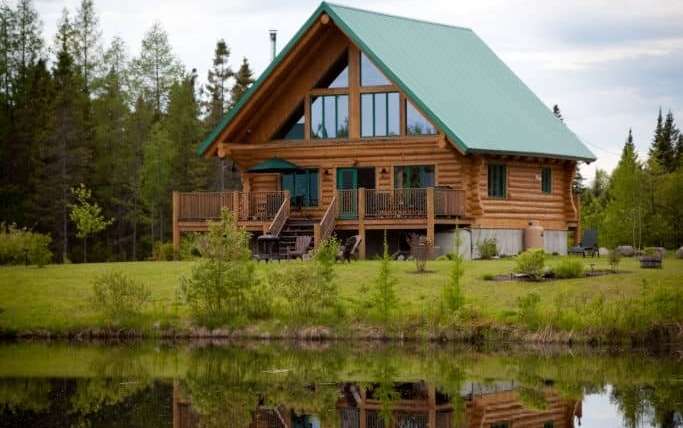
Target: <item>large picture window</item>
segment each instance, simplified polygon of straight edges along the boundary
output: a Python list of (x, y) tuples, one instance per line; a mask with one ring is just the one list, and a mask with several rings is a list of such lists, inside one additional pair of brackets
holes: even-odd
[(319, 194), (319, 182), (318, 178), (319, 174), (317, 169), (308, 169), (291, 172), (281, 174), (281, 189), (289, 191), (291, 198), (293, 207), (305, 207), (318, 206)]
[(488, 167), (488, 197), (503, 198), (506, 198), (507, 173), (506, 166), (501, 164), (490, 164)]
[(396, 166), (394, 169), (394, 188), (422, 188), (433, 187), (435, 183), (434, 174), (434, 165), (412, 165), (410, 166)]
[(374, 63), (363, 53), (361, 53), (360, 70), (361, 86), (375, 86), (388, 85), (391, 83), (389, 81)]
[(406, 100), (406, 135), (431, 135), (436, 134), (436, 129), (410, 102)]
[(311, 137), (317, 139), (340, 138), (348, 137), (348, 95), (331, 95), (314, 97), (311, 103)]
[(396, 91), (389, 93), (367, 93), (361, 94), (361, 136), (365, 137), (388, 136), (399, 135), (400, 129), (400, 115), (399, 110), (400, 106), (399, 95)]

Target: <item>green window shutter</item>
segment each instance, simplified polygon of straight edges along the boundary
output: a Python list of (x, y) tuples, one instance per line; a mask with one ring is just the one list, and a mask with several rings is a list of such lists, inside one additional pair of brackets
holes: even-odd
[(542, 192), (545, 193), (551, 193), (552, 191), (552, 169), (548, 167), (543, 167), (542, 170)]

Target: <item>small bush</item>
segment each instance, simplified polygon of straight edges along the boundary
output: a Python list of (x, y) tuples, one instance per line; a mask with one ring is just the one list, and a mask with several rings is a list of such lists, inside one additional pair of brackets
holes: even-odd
[(190, 233), (183, 236), (180, 243), (179, 256), (181, 260), (190, 260), (196, 258), (201, 257), (201, 248), (203, 240), (203, 234), (197, 233)]
[(51, 236), (30, 231), (25, 228), (21, 229), (14, 224), (6, 225), (0, 222), (0, 265), (8, 264), (13, 265), (21, 264), (43, 266), (50, 263), (53, 255), (49, 248), (51, 241)]
[(529, 330), (536, 330), (540, 328), (542, 321), (542, 316), (539, 308), (540, 302), (540, 296), (536, 293), (531, 292), (527, 296), (518, 298), (518, 316), (521, 322), (523, 322)]
[(153, 249), (153, 259), (156, 261), (170, 261), (174, 260), (175, 256), (175, 250), (172, 243), (156, 242)]
[(460, 254), (461, 242), (461, 238), (458, 230), (456, 229), (454, 240), (454, 249), (451, 258), (452, 259), (449, 271), (447, 284), (445, 285), (442, 293), (445, 306), (449, 311), (454, 312), (459, 311), (463, 306), (465, 302), (465, 298), (462, 286), (462, 278), (464, 274), (464, 263), (462, 255)]
[(616, 248), (611, 250), (610, 250), (608, 254), (608, 259), (611, 269), (614, 273), (618, 272), (618, 268), (621, 260), (621, 254)]
[(484, 274), (482, 277), (483, 280), (488, 281), (493, 281), (495, 277), (493, 274)]
[(99, 276), (93, 281), (93, 306), (115, 321), (122, 321), (127, 317), (137, 315), (141, 313), (144, 307), (149, 301), (151, 296), (151, 292), (144, 284), (133, 279), (121, 272), (110, 272)]
[(516, 264), (514, 270), (515, 273), (524, 274), (533, 280), (538, 280), (542, 279), (544, 273), (545, 255), (543, 249), (531, 249), (519, 254), (516, 258)]
[(491, 238), (487, 238), (483, 240), (478, 241), (477, 246), (479, 253), (481, 259), (490, 259), (498, 255), (497, 246), (497, 242), (496, 238), (492, 237)]
[(383, 322), (387, 323), (398, 306), (398, 298), (395, 291), (397, 280), (391, 268), (391, 258), (389, 254), (387, 240), (386, 232), (385, 230), (383, 248), (383, 256), (381, 260), (380, 267), (377, 278), (375, 280), (375, 287), (371, 296), (372, 304)]
[(564, 279), (571, 278), (578, 278), (584, 276), (584, 266), (583, 262), (579, 259), (575, 258), (564, 258), (554, 267), (553, 271), (556, 278)]
[(254, 288), (261, 286), (255, 275), (255, 267), (248, 244), (249, 236), (247, 232), (237, 226), (231, 212), (223, 209), (220, 222), (209, 224), (209, 231), (206, 237), (206, 244), (203, 254), (206, 258), (199, 261), (193, 268), (190, 276), (181, 278), (179, 291), (180, 295), (189, 306), (193, 318), (198, 324), (208, 327), (215, 327), (246, 316), (253, 312), (250, 307), (253, 300)]

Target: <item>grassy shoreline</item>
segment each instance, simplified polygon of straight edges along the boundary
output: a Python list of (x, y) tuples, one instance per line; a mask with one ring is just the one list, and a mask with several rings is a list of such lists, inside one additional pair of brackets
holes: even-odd
[[(483, 280), (485, 274), (502, 274), (510, 272), (514, 264), (512, 259), (466, 262), (463, 281), (467, 307), (465, 313), (455, 317), (434, 317), (433, 312), (448, 275), (449, 261), (435, 261), (428, 264), (429, 273), (417, 274), (413, 262), (394, 262), (391, 267), (399, 281), (396, 288), (400, 302), (399, 313), (390, 325), (385, 326), (363, 315), (362, 304), (377, 274), (379, 261), (362, 261), (336, 267), (336, 279), (346, 315), (341, 319), (290, 320), (283, 316), (253, 323), (239, 323), (229, 328), (206, 330), (192, 325), (187, 308), (178, 303), (176, 294), (179, 278), (190, 272), (192, 262), (144, 262), (55, 265), (40, 269), (33, 267), (0, 267), (0, 335), (7, 337), (64, 337), (81, 338), (132, 337), (183, 337), (340, 340), (351, 339), (376, 340), (418, 340), (484, 342), (508, 341), (513, 342), (608, 343), (615, 342), (648, 343), (683, 341), (683, 313), (676, 319), (662, 320), (654, 313), (636, 321), (641, 324), (616, 328), (608, 324), (611, 316), (629, 308), (620, 307), (644, 294), (643, 281), (651, 288), (682, 289), (683, 261), (668, 257), (662, 270), (641, 270), (635, 259), (623, 259), (619, 273), (597, 277), (551, 281), (538, 283), (511, 281), (500, 282)], [(152, 302), (142, 316), (121, 325), (112, 326), (89, 304), (94, 276), (112, 270), (119, 270), (147, 284), (152, 292)], [(540, 296), (537, 312), (539, 325), (532, 324), (520, 308), (518, 301), (533, 292)], [(602, 259), (584, 259), (587, 268), (606, 269), (609, 261)], [(280, 265), (257, 265), (260, 276)], [(567, 310), (561, 322), (553, 322), (556, 311)], [(599, 316), (582, 310), (583, 306), (601, 311)], [(550, 257), (548, 264), (555, 265), (561, 259)]]

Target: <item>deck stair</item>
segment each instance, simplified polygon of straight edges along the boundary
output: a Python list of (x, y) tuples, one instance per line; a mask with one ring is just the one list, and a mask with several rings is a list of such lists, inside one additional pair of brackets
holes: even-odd
[(314, 224), (317, 223), (313, 220), (293, 219), (289, 218), (279, 236), (280, 248), (280, 255), (284, 257), (287, 253), (288, 249), (294, 250), (296, 245), (296, 238), (299, 236), (309, 236), (313, 237), (314, 233)]

